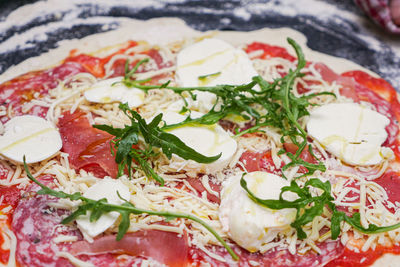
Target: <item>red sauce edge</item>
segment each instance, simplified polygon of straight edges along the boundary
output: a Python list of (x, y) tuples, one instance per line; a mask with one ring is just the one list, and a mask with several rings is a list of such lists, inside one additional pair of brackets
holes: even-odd
[[(400, 254), (400, 246), (395, 246), (389, 247), (379, 246), (374, 250), (370, 250), (366, 252), (355, 252), (346, 248), (343, 254), (340, 257), (325, 265), (330, 267), (337, 266), (350, 267), (348, 266), (370, 265), (385, 253)], [(400, 105), (397, 99), (396, 91), (389, 83), (382, 79), (373, 77), (366, 73), (361, 71), (353, 71), (351, 72), (347, 72), (341, 75), (352, 77), (359, 83), (367, 87), (374, 92), (384, 96), (384, 97), (391, 105), (392, 109), (395, 114), (397, 119), (400, 120)], [(64, 62), (76, 62), (80, 64), (88, 71), (97, 77), (104, 77), (104, 66), (110, 59), (113, 55), (121, 53), (138, 44), (133, 41), (126, 43), (124, 48), (121, 49), (109, 56), (104, 58), (97, 58), (89, 55), (81, 54), (77, 55), (75, 51), (71, 51), (70, 57), (66, 58)], [(258, 50), (263, 50), (264, 52), (261, 58), (281, 57), (292, 61), (296, 59), (293, 56), (289, 54), (285, 48), (255, 42), (249, 45), (246, 49), (247, 53)], [(0, 262), (7, 263), (9, 255), (9, 251), (5, 251), (1, 249), (1, 245), (4, 241), (2, 235), (0, 235)], [(397, 161), (400, 159), (400, 149), (396, 149), (395, 152)], [(398, 146), (400, 142), (397, 138), (395, 146)], [(8, 216), (8, 226), (12, 216)]]

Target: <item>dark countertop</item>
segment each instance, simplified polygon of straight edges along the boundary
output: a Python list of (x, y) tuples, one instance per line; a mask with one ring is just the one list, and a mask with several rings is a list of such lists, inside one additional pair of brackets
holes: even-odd
[[(0, 48), (18, 33), (30, 46), (17, 46), (4, 52), (0, 53), (0, 73), (29, 57), (38, 55), (55, 47), (59, 40), (77, 38), (105, 30), (101, 23), (73, 23), (74, 20), (96, 17), (108, 18), (113, 17), (128, 17), (143, 20), (156, 17), (177, 17), (183, 19), (192, 27), (198, 30), (238, 30), (245, 31), (268, 27), (274, 28), (283, 27), (290, 27), (299, 31), (306, 35), (309, 47), (318, 51), (336, 56), (347, 58), (357, 63), (376, 72), (396, 86), (400, 88), (400, 70), (399, 66), (400, 56), (388, 43), (381, 41), (382, 29), (365, 19), (361, 12), (351, 0), (300, 0), (305, 5), (300, 7), (296, 1), (288, 0), (238, 0), (234, 1), (162, 0), (131, 0), (128, 5), (126, 1), (111, 1), (107, 3), (100, 1), (75, 1), (73, 6), (75, 17), (66, 10), (60, 13), (54, 14), (49, 13), (43, 16), (39, 10), (32, 10), (38, 14), (33, 19), (21, 25), (16, 20), (15, 25), (7, 23), (7, 16), (20, 6), (36, 2), (31, 0), (15, 0), (13, 1), (2, 1), (0, 5)], [(47, 25), (55, 25), (56, 21), (71, 19), (71, 27), (52, 27), (51, 31), (45, 32), (47, 38), (30, 40), (29, 31)], [(388, 37), (393, 43), (400, 39), (393, 37)], [(109, 22), (112, 28), (118, 26)], [(254, 7), (265, 8), (260, 11)], [(291, 11), (290, 5), (296, 6)], [(350, 18), (349, 13), (355, 15)]]

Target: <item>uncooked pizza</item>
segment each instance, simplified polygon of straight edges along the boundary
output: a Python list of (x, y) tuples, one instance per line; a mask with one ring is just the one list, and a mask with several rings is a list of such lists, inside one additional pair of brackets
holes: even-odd
[[(141, 39), (112, 39), (120, 43), (97, 48), (103, 36), (78, 41), (85, 49), (68, 46), (69, 55), (60, 59), (50, 54), (33, 59), (8, 73), (15, 76), (0, 85), (1, 114), (0, 162), (0, 263), (7, 266), (329, 266), (368, 266), (383, 260), (395, 261), (400, 251), (400, 219), (399, 132), (400, 106), (397, 93), (388, 82), (352, 63), (310, 51), (304, 44), (303, 37), (286, 29), (268, 30), (250, 33), (190, 33), (185, 26), (181, 37), (167, 42), (157, 42)], [(43, 63), (43, 69), (27, 71), (26, 66), (35, 61)], [(47, 60), (59, 62), (48, 67)]]

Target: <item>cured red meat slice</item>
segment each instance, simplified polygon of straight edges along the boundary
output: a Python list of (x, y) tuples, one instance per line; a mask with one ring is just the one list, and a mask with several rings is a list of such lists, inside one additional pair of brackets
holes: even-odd
[[(321, 75), (324, 80), (331, 83), (335, 81), (339, 84), (342, 85), (341, 94), (352, 99), (356, 102), (364, 101), (369, 102), (374, 105), (377, 111), (385, 116), (390, 120), (390, 124), (385, 128), (388, 134), (388, 138), (384, 144), (386, 146), (392, 146), (396, 139), (399, 129), (398, 124), (398, 120), (400, 117), (400, 106), (397, 100), (396, 91), (387, 82), (382, 79), (373, 77), (365, 72), (359, 71), (346, 72), (341, 75), (336, 74), (336, 73), (324, 64), (320, 63), (316, 63), (315, 68)], [(398, 114), (395, 115), (394, 111), (398, 111)], [(386, 99), (380, 96), (382, 95), (386, 96)]]
[(397, 96), (396, 90), (386, 81), (380, 78), (376, 78), (362, 71), (350, 71), (342, 74), (342, 77), (353, 79), (357, 84), (355, 90), (358, 96), (359, 100), (371, 102), (376, 107), (377, 111), (386, 116), (390, 119), (390, 124), (386, 128), (389, 135), (384, 145), (396, 147), (394, 145), (397, 136), (399, 132), (398, 122), (400, 119), (400, 105)]
[(65, 60), (65, 62), (75, 62), (79, 63), (82, 67), (86, 69), (87, 72), (89, 72), (96, 77), (103, 77), (105, 74), (104, 67), (104, 63), (101, 58), (96, 57), (87, 55), (85, 54), (81, 54), (76, 56), (70, 57)]
[[(44, 195), (38, 195), (34, 193), (41, 188), (33, 183), (28, 189), (25, 197), (21, 199), (14, 213), (11, 227), (17, 238), (17, 260), (22, 266), (39, 267), (45, 266), (66, 267), (73, 266), (70, 261), (58, 254), (65, 251), (73, 255), (78, 259), (91, 262), (96, 266), (112, 267), (117, 266), (131, 266), (140, 263), (145, 257), (169, 266), (186, 266), (188, 257), (188, 246), (186, 236), (182, 237), (175, 233), (153, 230), (140, 231), (126, 235), (121, 241), (116, 241), (116, 235), (103, 236), (95, 240), (92, 244), (82, 240), (80, 232), (72, 225), (64, 225), (60, 224), (63, 217), (68, 215), (69, 211), (51, 208), (50, 203), (58, 202), (55, 198)], [(75, 236), (79, 239), (74, 243), (55, 243), (53, 239), (61, 234)], [(50, 187), (54, 177), (45, 176), (38, 180)], [(119, 258), (118, 254), (126, 254)]]
[(250, 172), (257, 171), (261, 171), (261, 158), (263, 157), (263, 153), (259, 153), (247, 151), (246, 151), (240, 156), (242, 157), (238, 160), (243, 163), (247, 171)]
[(110, 176), (115, 178), (117, 175), (118, 168), (110, 148), (110, 141), (113, 137), (113, 136), (103, 131), (93, 128), (90, 124), (87, 118), (83, 112), (78, 111), (72, 114), (66, 111), (60, 119), (58, 124), (63, 143), (62, 151), (69, 154), (69, 161), (75, 170), (83, 169), (91, 172), (98, 177)]
[(17, 186), (6, 186), (0, 185), (0, 196), (2, 197), (2, 201), (0, 203), (0, 208), (5, 206), (8, 205), (15, 207), (17, 204), (20, 198), (20, 193), (21, 195), (20, 189), (17, 188)]
[(93, 243), (89, 243), (86, 241), (80, 241), (72, 244), (70, 252), (74, 255), (92, 255), (105, 253), (124, 254), (135, 256), (140, 256), (153, 259), (168, 266), (175, 267), (186, 266), (188, 263), (188, 247), (187, 238), (180, 236), (176, 233), (154, 230), (145, 230), (127, 234), (119, 241), (116, 241), (115, 235), (108, 235), (95, 239)]
[[(32, 191), (37, 191), (41, 188), (34, 183), (28, 190), (29, 194), (22, 198), (15, 210), (12, 221), (11, 227), (17, 238), (17, 250), (16, 257), (18, 262), (25, 266), (35, 267), (50, 266), (73, 266), (66, 258), (61, 258), (55, 255), (62, 249), (58, 246), (51, 240), (60, 233), (78, 236), (78, 231), (70, 227), (60, 225), (61, 218), (66, 212), (62, 210), (55, 210), (49, 207), (49, 204), (56, 201), (55, 199), (45, 195), (38, 195), (32, 196)], [(40, 179), (42, 183), (49, 184), (54, 178), (47, 176)]]
[(0, 102), (6, 102), (19, 103), (20, 101), (24, 101), (33, 99), (33, 95), (36, 91), (41, 94), (46, 94), (48, 90), (57, 86), (58, 82), (74, 75), (78, 73), (85, 72), (85, 70), (80, 64), (71, 62), (69, 62), (48, 70), (31, 72), (20, 76), (13, 79), (0, 85)]
[[(207, 191), (201, 181), (201, 178), (197, 177), (199, 178), (186, 178), (186, 182), (187, 180), (191, 186), (201, 195), (202, 192)], [(214, 195), (207, 192), (207, 198), (208, 200), (219, 204), (220, 203), (220, 199), (219, 196)], [(221, 190), (221, 186), (212, 182), (213, 181), (209, 181), (209, 186), (210, 184), (211, 189), (219, 194)]]
[(361, 261), (363, 266), (369, 266), (371, 265), (384, 254), (391, 253), (396, 255), (400, 255), (400, 246), (396, 245), (390, 247), (386, 247), (379, 244), (374, 250), (369, 250), (364, 252), (362, 251), (356, 251), (345, 248), (344, 252), (342, 256), (332, 261), (325, 266), (328, 267), (350, 267), (361, 266)]
[[(144, 53), (154, 60), (155, 64), (151, 65), (152, 71), (157, 70), (158, 70), (172, 66), (172, 62), (170, 61), (164, 61), (164, 59), (161, 55), (158, 50), (154, 49), (150, 49)], [(113, 68), (113, 73), (110, 77), (124, 76), (126, 60), (124, 59), (119, 59), (114, 62), (113, 65), (112, 70)], [(151, 78), (151, 81), (149, 81), (149, 84), (153, 84), (155, 85), (160, 84), (159, 80), (164, 79), (165, 79), (170, 75), (166, 73), (163, 74), (159, 75), (158, 75)], [(141, 73), (145, 71), (140, 66), (136, 73)], [(135, 66), (139, 61), (135, 61), (137, 62), (131, 62), (130, 65), (131, 68)]]
[(244, 165), (246, 169), (248, 172), (259, 171), (264, 171), (272, 173), (276, 173), (275, 174), (279, 172), (276, 168), (272, 160), (271, 156), (271, 152), (269, 151), (258, 153), (257, 152), (245, 151), (241, 156), (240, 160)]
[(237, 246), (234, 247), (234, 251), (239, 255), (240, 259), (239, 263), (235, 263), (227, 252), (222, 247), (215, 247), (210, 251), (224, 258), (226, 262), (222, 262), (210, 257), (203, 251), (196, 249), (190, 249), (191, 258), (193, 262), (192, 266), (202, 266), (201, 262), (207, 262), (214, 266), (224, 267), (227, 266), (234, 266), (247, 267), (254, 266), (254, 262), (259, 264), (256, 266), (271, 267), (304, 267), (323, 266), (333, 260), (341, 256), (344, 250), (344, 248), (339, 241), (334, 241), (330, 242), (325, 242), (317, 245), (321, 251), (321, 255), (311, 251), (304, 254), (292, 254), (286, 249), (272, 249), (263, 254), (259, 253), (251, 253)]
[[(105, 76), (105, 70), (104, 66), (108, 63), (111, 58), (117, 54), (122, 54), (128, 49), (137, 45), (136, 41), (129, 41), (124, 43), (119, 50), (103, 58), (96, 57), (91, 55), (83, 54), (78, 54), (78, 50), (74, 49), (70, 51), (70, 56), (63, 62), (77, 62), (90, 73), (96, 77), (101, 78)], [(124, 65), (121, 72), (124, 73)]]
[[(79, 73), (86, 72), (84, 68), (79, 63), (69, 62), (53, 68), (46, 70), (32, 72), (22, 75), (0, 85), (0, 103), (8, 105), (12, 104), (14, 115), (22, 115), (23, 113), (21, 109), (24, 102), (32, 100), (33, 98), (37, 98), (34, 93), (41, 95), (46, 95), (49, 89), (55, 88), (60, 81)], [(48, 108), (40, 106), (34, 106), (26, 113), (33, 115), (44, 117), (46, 116)], [(4, 116), (0, 119), (3, 123), (8, 120), (8, 116)]]
[[(309, 151), (309, 149), (308, 144), (301, 153), (300, 156), (300, 158), (307, 162), (315, 164), (317, 163), (317, 161)], [(298, 146), (292, 143), (284, 143), (284, 149), (289, 152), (295, 155), (298, 150)]]
[[(283, 163), (279, 168), (276, 167), (272, 159), (270, 151), (262, 152), (261, 153), (257, 152), (245, 151), (242, 155), (240, 159), (243, 163), (246, 168), (247, 172), (260, 171), (264, 171), (278, 175), (281, 175), (281, 168), (283, 167)], [(307, 162), (315, 164), (318, 162), (309, 152), (308, 147), (300, 154), (300, 158)], [(297, 150), (297, 146), (291, 143), (285, 143), (284, 146), (285, 150), (293, 154), (295, 154)], [(307, 170), (305, 167), (301, 166), (300, 169), (301, 172), (306, 172)]]
[(262, 50), (264, 53), (258, 58), (266, 59), (275, 57), (284, 58), (290, 61), (295, 61), (296, 59), (295, 57), (288, 53), (288, 52), (285, 48), (278, 46), (274, 46), (263, 43), (255, 42), (253, 42), (253, 43), (247, 46), (246, 51), (248, 53), (255, 52), (253, 51)]
[(379, 178), (374, 180), (374, 182), (375, 182), (383, 187), (387, 193), (389, 201), (393, 203), (398, 202), (400, 202), (400, 174), (393, 171), (387, 171), (386, 173)]

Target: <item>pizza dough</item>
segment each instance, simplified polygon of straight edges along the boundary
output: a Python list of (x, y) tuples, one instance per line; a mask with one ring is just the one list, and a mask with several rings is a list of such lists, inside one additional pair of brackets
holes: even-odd
[[(80, 40), (69, 40), (61, 41), (58, 48), (37, 57), (31, 58), (9, 69), (0, 76), (0, 84), (12, 78), (24, 73), (35, 70), (42, 69), (57, 65), (62, 60), (68, 56), (71, 49), (76, 49), (80, 52), (85, 53), (93, 52), (106, 46), (110, 46), (118, 44), (128, 40), (145, 40), (152, 44), (165, 44), (186, 38), (200, 37), (206, 36), (218, 38), (226, 41), (235, 46), (256, 41), (264, 42), (273, 45), (281, 46), (290, 49), (286, 41), (287, 36), (297, 41), (304, 50), (307, 60), (319, 62), (323, 62), (337, 72), (359, 69), (377, 77), (377, 75), (359, 65), (345, 59), (334, 57), (311, 50), (306, 46), (307, 41), (304, 35), (298, 32), (288, 28), (272, 29), (267, 28), (249, 32), (235, 32), (231, 31), (221, 32), (212, 31), (204, 33), (196, 31), (188, 27), (182, 20), (171, 18), (160, 18), (144, 21), (124, 19), (119, 29), (86, 37)], [(400, 256), (388, 254), (375, 262), (374, 266), (400, 266), (395, 264), (400, 258)]]
[(195, 30), (186, 25), (184, 21), (176, 18), (158, 18), (145, 21), (130, 19), (123, 19), (119, 28), (111, 31), (88, 36), (79, 40), (75, 39), (71, 40), (64, 40), (59, 42), (59, 47), (37, 57), (31, 58), (9, 69), (0, 76), (0, 83), (2, 83), (24, 73), (35, 70), (44, 69), (59, 64), (61, 60), (67, 57), (72, 49), (76, 49), (80, 52), (85, 53), (91, 53), (107, 46), (115, 45), (130, 40), (144, 40), (154, 45), (161, 44), (166, 44), (186, 38), (205, 36), (213, 37), (227, 41), (234, 46), (238, 46), (244, 43), (250, 43), (255, 41), (264, 42), (272, 45), (276, 45), (291, 49), (286, 40), (289, 37), (295, 40), (303, 49), (307, 60), (319, 62), (323, 62), (337, 72), (341, 72), (358, 69), (377, 76), (378, 75), (347, 59), (335, 57), (312, 50), (307, 47), (307, 39), (302, 33), (288, 28), (281, 28), (273, 29), (265, 28), (258, 30), (246, 32), (232, 31), (211, 31), (203, 33)]

